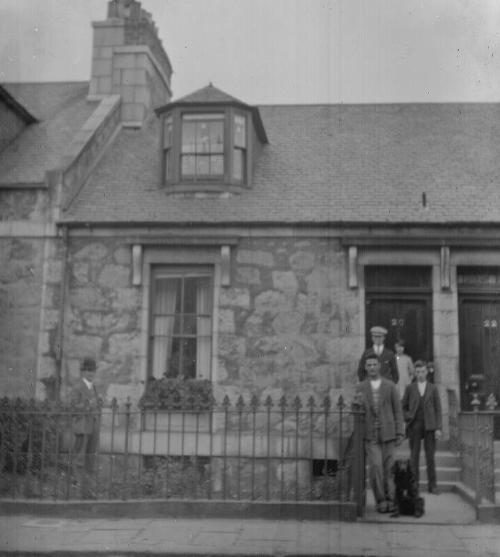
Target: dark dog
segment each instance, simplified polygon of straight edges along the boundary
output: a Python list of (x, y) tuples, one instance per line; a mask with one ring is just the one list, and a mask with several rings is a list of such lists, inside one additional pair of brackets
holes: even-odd
[(425, 509), (425, 500), (419, 496), (418, 486), (413, 472), (410, 465), (410, 460), (395, 460), (392, 471), (394, 475), (395, 491), (395, 503), (397, 510), (390, 517), (396, 517), (400, 515), (406, 515), (413, 516), (417, 518), (421, 517), (424, 513)]

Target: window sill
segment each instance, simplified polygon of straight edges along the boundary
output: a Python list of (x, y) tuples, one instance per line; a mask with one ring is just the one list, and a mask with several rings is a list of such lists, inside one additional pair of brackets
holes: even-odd
[(181, 193), (186, 194), (206, 193), (219, 194), (227, 193), (236, 194), (241, 194), (244, 190), (248, 189), (248, 186), (243, 184), (228, 184), (199, 182), (201, 183), (180, 183), (164, 185), (163, 188), (167, 194), (177, 194)]

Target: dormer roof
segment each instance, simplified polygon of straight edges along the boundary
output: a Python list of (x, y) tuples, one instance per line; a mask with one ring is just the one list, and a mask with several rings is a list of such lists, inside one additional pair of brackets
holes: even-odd
[(235, 106), (252, 114), (254, 126), (259, 138), (262, 143), (268, 143), (267, 135), (257, 106), (251, 106), (219, 89), (210, 82), (208, 85), (176, 100), (160, 107), (156, 108), (155, 111), (158, 115), (168, 112), (178, 107), (194, 107)]

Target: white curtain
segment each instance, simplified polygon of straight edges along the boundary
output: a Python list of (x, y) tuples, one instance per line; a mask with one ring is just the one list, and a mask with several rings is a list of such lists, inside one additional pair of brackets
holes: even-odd
[(168, 367), (171, 356), (176, 304), (177, 298), (177, 287), (179, 279), (159, 279), (156, 281), (155, 314), (154, 328), (153, 365), (152, 373), (154, 378), (160, 379), (166, 373), (170, 373)]

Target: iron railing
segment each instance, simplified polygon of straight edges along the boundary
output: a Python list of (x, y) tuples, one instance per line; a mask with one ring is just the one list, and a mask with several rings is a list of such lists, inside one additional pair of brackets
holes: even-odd
[(458, 416), (459, 440), (459, 450), (461, 466), (461, 481), (474, 492), (476, 506), (481, 504), (484, 498), (491, 502), (495, 502), (495, 474), (493, 429), (495, 412), (485, 411), (478, 411), (477, 409), (471, 412), (461, 412)]
[[(246, 401), (241, 397), (232, 402), (227, 398), (207, 409), (168, 410), (157, 407), (133, 408), (129, 402), (119, 406), (115, 399), (110, 406), (83, 410), (70, 406), (6, 399), (0, 401), (0, 465), (3, 471), (0, 487), (0, 497), (66, 500), (87, 498), (116, 499), (165, 498), (254, 501), (334, 501), (355, 503), (358, 515), (363, 515), (364, 503), (365, 470), (362, 431), (363, 414), (357, 405), (347, 407), (341, 396), (335, 405), (328, 396), (319, 404), (312, 397), (305, 401), (299, 398), (260, 401), (255, 397)], [(100, 442), (83, 461), (75, 451), (75, 423), (85, 415), (94, 424)]]

